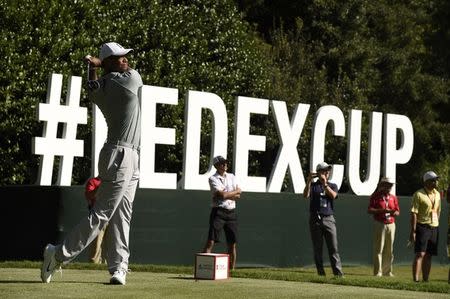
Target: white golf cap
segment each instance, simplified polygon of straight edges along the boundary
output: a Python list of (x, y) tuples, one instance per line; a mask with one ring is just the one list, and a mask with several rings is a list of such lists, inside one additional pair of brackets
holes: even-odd
[(126, 49), (122, 46), (119, 44), (115, 42), (104, 43), (100, 48), (100, 51), (99, 58), (102, 62), (105, 58), (112, 56), (123, 56), (127, 54), (131, 51), (133, 51), (133, 49)]
[(220, 156), (217, 156), (213, 158), (213, 165), (215, 165), (219, 163), (227, 163), (227, 161), (224, 157)]
[(323, 170), (331, 170), (332, 168), (333, 167), (325, 162), (322, 162), (320, 163), (316, 166), (316, 170), (317, 172)]
[(384, 177), (380, 179), (380, 183), (382, 183), (393, 184), (391, 185), (395, 184), (395, 183), (394, 179), (393, 179), (389, 177)]
[(434, 172), (432, 171), (427, 171), (423, 176), (423, 182), (427, 182), (425, 181), (437, 179), (440, 177)]

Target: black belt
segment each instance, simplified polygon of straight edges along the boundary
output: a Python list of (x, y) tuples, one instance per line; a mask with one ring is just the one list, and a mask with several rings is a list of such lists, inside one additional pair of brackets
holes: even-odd
[(130, 148), (134, 150), (140, 151), (140, 146), (129, 143), (123, 141), (117, 140), (118, 141), (109, 142), (111, 141), (106, 142), (106, 144), (116, 146), (114, 145)]
[(218, 209), (224, 211), (228, 213), (234, 212), (236, 210), (234, 209), (228, 209), (220, 207), (215, 207), (215, 209)]
[(428, 224), (418, 223), (416, 224), (418, 225), (429, 229), (433, 229), (438, 228), (433, 226), (432, 226)]
[(321, 217), (329, 217), (334, 215), (332, 214), (324, 214), (316, 212), (311, 212), (311, 215), (317, 215)]

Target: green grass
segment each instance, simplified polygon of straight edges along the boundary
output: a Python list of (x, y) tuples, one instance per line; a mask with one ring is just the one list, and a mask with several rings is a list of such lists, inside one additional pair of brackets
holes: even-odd
[(109, 277), (105, 265), (98, 265), (82, 263), (74, 263), (64, 267), (62, 275), (56, 273), (51, 284), (41, 284), (39, 276), (40, 262), (0, 262), (0, 298), (85, 298), (90, 297), (103, 298), (234, 298), (347, 298), (351, 296), (357, 298), (449, 298), (450, 286), (447, 281), (448, 266), (433, 265), (430, 282), (412, 283), (410, 266), (398, 266), (394, 268), (396, 276), (392, 278), (380, 278), (371, 276), (371, 266), (344, 267), (345, 279), (336, 279), (329, 275), (325, 278), (317, 276), (313, 268), (276, 268), (238, 269), (232, 273), (232, 279), (224, 281), (196, 281), (193, 277), (193, 267), (181, 266), (130, 265), (132, 272), (128, 275), (126, 287), (108, 285)]

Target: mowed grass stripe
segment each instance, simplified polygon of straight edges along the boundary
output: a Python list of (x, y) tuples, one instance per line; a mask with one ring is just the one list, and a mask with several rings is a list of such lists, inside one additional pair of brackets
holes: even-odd
[(0, 268), (0, 292), (1, 298), (207, 298), (216, 299), (230, 298), (234, 299), (241, 298), (374, 298), (448, 298), (448, 294), (427, 293), (401, 290), (392, 290), (363, 287), (337, 285), (247, 278), (233, 278), (223, 281), (197, 281), (189, 274), (158, 273), (146, 272), (133, 272), (129, 274), (126, 286), (114, 286), (108, 284), (109, 276), (105, 270), (83, 270), (73, 269), (63, 270), (63, 274), (56, 273), (53, 282), (49, 284), (44, 284), (40, 282), (38, 269), (8, 268)]
[(7, 298), (213, 298), (326, 298), (449, 298), (448, 294), (431, 293), (352, 286), (323, 283), (310, 283), (291, 281), (245, 278), (233, 278), (223, 281), (208, 281), (202, 280), (196, 281), (191, 274), (162, 273), (146, 272), (132, 272), (128, 277), (126, 286), (113, 286), (108, 284), (109, 276), (105, 270), (94, 270), (72, 269), (63, 270), (62, 276), (56, 272), (53, 282), (49, 284), (40, 283), (39, 269), (33, 268), (0, 268), (0, 298)]

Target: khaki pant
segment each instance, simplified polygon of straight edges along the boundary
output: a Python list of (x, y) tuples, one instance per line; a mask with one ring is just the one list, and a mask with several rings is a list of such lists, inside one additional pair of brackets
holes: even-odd
[(378, 221), (374, 221), (373, 240), (373, 265), (374, 263), (373, 274), (376, 275), (392, 275), (392, 264), (394, 256), (393, 253), (393, 247), (395, 236), (395, 232), (396, 228), (395, 223), (387, 224), (382, 223)]
[(90, 262), (97, 264), (102, 264), (105, 260), (105, 259), (102, 254), (102, 244), (104, 235), (107, 228), (107, 226), (105, 226), (99, 233), (97, 237), (90, 245), (89, 258)]

